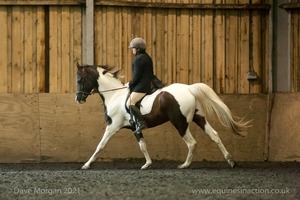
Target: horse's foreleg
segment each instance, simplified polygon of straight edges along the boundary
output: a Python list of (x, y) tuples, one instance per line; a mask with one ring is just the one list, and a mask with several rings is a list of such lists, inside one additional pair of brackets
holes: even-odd
[(235, 163), (232, 157), (228, 152), (222, 142), (218, 135), (218, 133), (212, 128), (210, 124), (206, 121), (206, 123), (204, 127), (204, 131), (205, 131), (207, 135), (209, 135), (212, 140), (217, 144), (223, 154), (225, 158), (232, 168), (234, 168), (235, 164)]
[(143, 169), (147, 169), (152, 163), (152, 161), (148, 153), (145, 141), (143, 137), (142, 133), (135, 133), (135, 136), (139, 144), (140, 148), (143, 153), (146, 160), (146, 163), (140, 168)]
[(111, 138), (117, 131), (115, 130), (113, 130), (109, 127), (107, 127), (105, 132), (102, 138), (95, 151), (91, 157), (82, 167), (82, 169), (89, 169), (91, 164), (91, 163), (95, 161), (97, 157), (97, 155), (106, 145)]
[(183, 164), (178, 166), (178, 168), (185, 168), (189, 167), (192, 161), (193, 155), (194, 150), (196, 145), (196, 142), (191, 133), (189, 129), (188, 127), (184, 136), (182, 138), (186, 144), (188, 148), (188, 154), (186, 160)]
[(143, 169), (147, 169), (152, 163), (152, 161), (148, 153), (146, 146), (146, 144), (143, 138), (141, 138), (139, 142), (139, 144), (140, 148), (143, 153), (146, 160), (146, 163), (140, 168)]

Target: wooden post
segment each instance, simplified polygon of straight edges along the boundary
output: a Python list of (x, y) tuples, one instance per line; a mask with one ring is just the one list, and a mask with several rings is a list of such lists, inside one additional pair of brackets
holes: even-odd
[(291, 83), (290, 70), (290, 49), (289, 44), (290, 36), (290, 14), (285, 10), (279, 7), (279, 5), (290, 2), (287, 0), (279, 0), (273, 2), (274, 10), (274, 21), (273, 25), (274, 25), (273, 29), (274, 33), (273, 38), (274, 38), (273, 59), (273, 92), (286, 92), (291, 91), (291, 86), (290, 81)]
[(267, 105), (266, 124), (266, 128), (265, 139), (263, 157), (265, 161), (269, 161), (270, 140), (271, 122), (271, 118), (273, 106), (274, 99), (273, 88), (273, 73), (272, 75), (273, 67), (273, 50), (272, 52), (273, 46), (273, 15), (274, 5), (273, 7), (274, 2), (271, 2), (272, 5), (270, 10), (269, 11), (269, 42), (268, 67), (268, 90)]
[(82, 59), (83, 63), (93, 65), (94, 63), (94, 0), (86, 0), (86, 7), (83, 14), (83, 21), (82, 25), (83, 33), (83, 48)]

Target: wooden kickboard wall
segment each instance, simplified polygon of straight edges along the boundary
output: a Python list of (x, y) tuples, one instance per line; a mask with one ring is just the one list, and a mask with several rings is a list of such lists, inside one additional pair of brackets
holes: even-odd
[[(85, 162), (94, 151), (104, 132), (105, 126), (102, 103), (98, 95), (90, 96), (86, 104), (79, 105), (74, 102), (74, 94), (0, 94), (0, 163), (15, 162)], [(263, 161), (264, 155), (266, 129), (267, 95), (221, 95), (221, 97), (235, 115), (249, 119), (253, 119), (253, 127), (249, 129), (248, 137), (243, 138), (235, 135), (222, 126), (216, 121), (209, 118), (209, 121), (218, 132), (225, 146), (235, 159), (239, 161)], [(274, 105), (271, 118), (271, 132), (267, 144), (269, 148), (269, 161), (300, 161), (299, 138), (299, 111), (299, 105), (300, 93), (294, 94), (275, 94)], [(145, 130), (144, 134), (150, 155), (154, 159), (178, 160), (183, 161), (187, 153), (187, 148), (172, 124), (168, 123), (151, 129)], [(105, 160), (133, 158), (144, 158), (134, 137), (129, 130), (121, 130), (109, 143), (104, 151), (100, 153), (98, 161)], [(223, 161), (224, 159), (216, 144), (197, 126), (192, 124), (192, 133), (198, 143), (195, 152), (194, 161), (210, 160), (215, 161)]]

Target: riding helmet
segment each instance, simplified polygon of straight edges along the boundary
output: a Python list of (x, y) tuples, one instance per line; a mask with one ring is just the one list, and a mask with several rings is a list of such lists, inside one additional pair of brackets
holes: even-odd
[(144, 39), (139, 37), (137, 37), (133, 39), (130, 43), (129, 48), (144, 49), (145, 51), (146, 47), (146, 43)]

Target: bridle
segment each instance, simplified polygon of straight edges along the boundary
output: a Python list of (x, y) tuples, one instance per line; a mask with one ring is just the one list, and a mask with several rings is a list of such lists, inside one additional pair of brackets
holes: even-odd
[(79, 91), (75, 94), (77, 95), (82, 94), (80, 95), (84, 98), (86, 98), (90, 95), (97, 93), (102, 94), (102, 93), (114, 91), (123, 89), (127, 88), (126, 86), (117, 88), (111, 89), (100, 91), (96, 91), (93, 89), (92, 88), (91, 92), (86, 92), (85, 81), (87, 77), (81, 77), (80, 81), (78, 82), (82, 82), (78, 85), (80, 85)]

